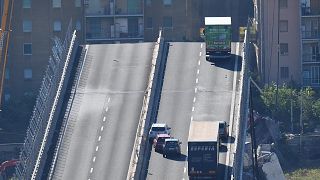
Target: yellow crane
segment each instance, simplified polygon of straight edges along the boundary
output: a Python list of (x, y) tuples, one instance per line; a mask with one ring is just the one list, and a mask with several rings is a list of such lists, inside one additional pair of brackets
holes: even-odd
[(5, 73), (7, 60), (7, 54), (8, 50), (9, 42), (11, 27), (11, 21), (13, 9), (13, 4), (14, 0), (4, 0), (3, 2), (3, 6), (1, 20), (0, 39), (0, 86), (0, 111), (1, 109), (4, 84)]

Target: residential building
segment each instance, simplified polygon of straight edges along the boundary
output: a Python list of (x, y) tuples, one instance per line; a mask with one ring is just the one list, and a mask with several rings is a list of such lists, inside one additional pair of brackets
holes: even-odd
[(73, 27), (80, 31), (77, 35), (81, 42), (84, 27), (83, 29), (83, 20), (82, 16), (83, 12), (82, 0), (70, 0), (66, 1), (58, 0), (20, 0), (18, 1), (14, 1), (14, 5), (12, 14), (11, 25), (10, 40), (8, 52), (8, 60), (6, 68), (4, 87), (4, 100), (8, 101), (9, 99), (21, 101), (25, 95), (32, 95), (35, 97), (37, 94), (45, 71), (47, 66), (52, 47), (52, 39), (55, 35), (63, 40), (70, 21), (72, 18)]
[(143, 41), (144, 37), (144, 17), (143, 6), (144, 0), (84, 0), (85, 12), (84, 14), (85, 18), (85, 25), (86, 27), (85, 38), (86, 43), (103, 43), (126, 42), (136, 42)]
[(294, 82), (301, 85), (301, 78), (302, 74), (301, 67), (303, 64), (301, 58), (300, 14), (300, 0), (258, 0), (254, 2), (259, 6), (255, 8), (259, 10), (260, 14), (256, 14), (259, 24), (259, 47), (260, 53), (258, 62), (258, 66), (262, 82), (269, 85), (274, 82), (280, 84)]
[(300, 18), (301, 22), (301, 39), (302, 57), (301, 61), (302, 69), (302, 82), (303, 86), (320, 87), (320, 54), (319, 50), (320, 46), (320, 0), (302, 0), (300, 5), (301, 9), (301, 14)]

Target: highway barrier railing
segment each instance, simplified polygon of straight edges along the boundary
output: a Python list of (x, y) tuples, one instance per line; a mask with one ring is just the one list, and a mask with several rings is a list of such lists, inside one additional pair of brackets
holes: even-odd
[(242, 58), (243, 56), (242, 66), (242, 70), (240, 74), (241, 75), (240, 80), (241, 78), (240, 85), (240, 106), (237, 113), (238, 113), (237, 117), (239, 117), (239, 123), (237, 133), (235, 140), (235, 152), (232, 172), (231, 177), (231, 179), (238, 180), (242, 180), (243, 158), (245, 143), (246, 137), (246, 133), (249, 109), (249, 99), (250, 77), (248, 68), (249, 56), (250, 52), (249, 51), (249, 34), (250, 32), (248, 30), (251, 24), (248, 20), (247, 29), (245, 30), (245, 34), (243, 46), (243, 51)]
[(154, 118), (154, 107), (156, 103), (156, 96), (158, 93), (154, 92), (160, 89), (158, 85), (160, 80), (159, 79), (158, 74), (161, 63), (163, 52), (165, 45), (164, 40), (162, 36), (162, 30), (159, 31), (159, 36), (155, 45), (152, 58), (152, 64), (147, 87), (144, 96), (142, 109), (140, 114), (140, 118), (137, 130), (133, 149), (130, 162), (127, 176), (127, 180), (140, 179), (144, 172), (143, 171), (145, 164), (145, 157), (147, 152), (148, 140), (147, 140), (149, 125), (150, 127), (150, 119)]
[(42, 179), (42, 173), (47, 156), (47, 152), (49, 148), (56, 124), (57, 118), (59, 115), (60, 108), (62, 101), (60, 97), (63, 97), (66, 88), (66, 84), (65, 80), (68, 79), (70, 67), (73, 59), (73, 50), (76, 45), (76, 31), (72, 31), (72, 22), (71, 20), (63, 43), (59, 38), (55, 37), (53, 39), (52, 56), (49, 57), (49, 61), (36, 101), (24, 143), (20, 153), (19, 162), (16, 168), (16, 175), (19, 180)]

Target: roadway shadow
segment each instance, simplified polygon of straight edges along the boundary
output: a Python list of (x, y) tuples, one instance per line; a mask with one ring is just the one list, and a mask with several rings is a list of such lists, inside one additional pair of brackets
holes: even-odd
[(219, 151), (222, 152), (227, 152), (227, 147), (228, 146), (221, 144), (219, 148)]
[(187, 161), (187, 156), (185, 154), (181, 154), (180, 156), (175, 155), (164, 157), (164, 158), (175, 161)]
[[(234, 143), (235, 142), (235, 138), (231, 136), (231, 138), (230, 136), (226, 138), (223, 138), (221, 141), (221, 143)], [(230, 139), (230, 140), (229, 142), (229, 137)]]
[[(230, 179), (231, 179), (232, 167), (228, 166), (224, 164), (220, 164), (220, 162), (218, 166), (217, 180)], [(226, 172), (227, 171), (226, 177), (224, 177)]]
[[(243, 60), (241, 56), (233, 54), (232, 53), (230, 58), (218, 58), (214, 59), (206, 60), (207, 62), (211, 63), (212, 66), (214, 66), (226, 69), (232, 71), (236, 71), (240, 72), (242, 68), (242, 60)], [(234, 67), (236, 61), (237, 61), (237, 65), (238, 66)]]

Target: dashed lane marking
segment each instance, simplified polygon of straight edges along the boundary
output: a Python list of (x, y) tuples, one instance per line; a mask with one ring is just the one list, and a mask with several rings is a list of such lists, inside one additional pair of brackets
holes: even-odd
[(197, 77), (196, 82), (197, 84), (199, 80), (199, 79)]
[(195, 88), (195, 93), (197, 93), (198, 88)]
[(96, 158), (96, 156), (94, 156), (92, 161), (95, 162)]
[(103, 131), (104, 127), (102, 126), (100, 130)]
[(194, 105), (192, 108), (192, 111), (196, 110), (195, 109)]
[(201, 53), (200, 51), (199, 56), (201, 56), (202, 52)]
[(99, 136), (98, 141), (98, 143), (101, 139), (101, 136)]
[(199, 59), (198, 64), (200, 67), (200, 61)]
[(104, 117), (103, 120), (104, 123), (106, 121), (106, 117)]
[(193, 102), (194, 104), (196, 100), (196, 97), (194, 97)]
[(197, 74), (201, 73), (200, 72), (199, 68), (197, 71)]
[(193, 121), (193, 116), (191, 116), (191, 121)]
[(110, 101), (110, 97), (109, 97), (107, 102), (109, 103)]
[(203, 48), (203, 44), (201, 42), (201, 48)]
[(96, 146), (96, 151), (100, 150), (99, 149), (99, 146)]
[(104, 110), (107, 112), (108, 111), (108, 107)]
[(93, 168), (91, 168), (90, 171), (91, 174), (93, 172)]

